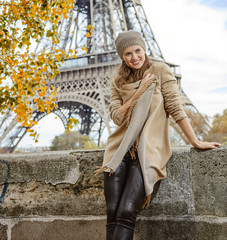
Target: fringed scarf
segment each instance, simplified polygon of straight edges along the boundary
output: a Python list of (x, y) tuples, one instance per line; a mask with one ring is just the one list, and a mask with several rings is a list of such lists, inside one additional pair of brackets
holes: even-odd
[[(153, 77), (145, 82), (144, 84), (140, 86), (138, 90), (137, 89), (138, 96), (133, 103), (129, 108), (127, 112), (125, 121), (127, 129), (125, 134), (117, 150), (112, 158), (108, 164), (102, 167), (95, 171), (95, 176), (101, 172), (106, 171), (110, 173), (110, 175), (113, 174), (121, 162), (127, 152), (129, 151), (132, 157), (135, 158), (135, 153), (139, 144), (140, 138), (140, 134), (147, 119), (150, 107), (152, 100), (153, 93), (156, 85), (158, 83), (157, 78), (154, 74)], [(150, 199), (150, 195), (146, 198), (144, 207)]]

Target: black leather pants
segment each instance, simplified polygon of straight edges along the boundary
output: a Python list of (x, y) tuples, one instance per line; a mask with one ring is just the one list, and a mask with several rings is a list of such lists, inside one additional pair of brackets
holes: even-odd
[(138, 157), (134, 160), (132, 160), (130, 155), (128, 152), (119, 166), (113, 175), (109, 176), (109, 173), (104, 172), (104, 192), (106, 201), (107, 209), (107, 223), (106, 240), (132, 240), (133, 238), (134, 230), (136, 219), (138, 213), (141, 208), (145, 195), (144, 185), (143, 178)]

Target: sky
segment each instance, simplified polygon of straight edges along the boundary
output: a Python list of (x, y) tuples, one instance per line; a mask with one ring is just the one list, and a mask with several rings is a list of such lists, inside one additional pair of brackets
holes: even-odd
[[(200, 112), (211, 117), (218, 113), (222, 113), (227, 107), (227, 0), (141, 0), (153, 32), (166, 61), (181, 65), (182, 85), (183, 90)], [(24, 137), (18, 147), (49, 146), (54, 136), (64, 133), (64, 128), (59, 118), (55, 119), (55, 114), (51, 114), (39, 121), (36, 129), (40, 134), (39, 141), (36, 145), (28, 135)]]
[(149, 22), (166, 61), (181, 65), (182, 83), (182, 87), (184, 91), (196, 107), (202, 114), (206, 114), (212, 116), (217, 113), (222, 113), (227, 106), (227, 0), (220, 1), (198, 0), (141, 0)]

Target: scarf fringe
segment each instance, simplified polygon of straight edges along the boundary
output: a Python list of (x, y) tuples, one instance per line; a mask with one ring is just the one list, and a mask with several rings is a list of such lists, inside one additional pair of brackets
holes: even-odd
[(141, 209), (143, 209), (147, 208), (150, 204), (151, 198), (151, 194), (150, 194), (147, 196), (146, 197), (142, 206)]
[(114, 172), (114, 170), (106, 166), (102, 166), (104, 167), (97, 167), (100, 168), (94, 171), (95, 175), (94, 173), (95, 176), (102, 172), (106, 171), (107, 169), (109, 172), (109, 176), (111, 176)]
[(129, 152), (132, 158), (133, 159), (131, 160), (136, 159), (136, 154), (140, 139), (140, 134), (135, 141), (134, 143), (129, 150)]

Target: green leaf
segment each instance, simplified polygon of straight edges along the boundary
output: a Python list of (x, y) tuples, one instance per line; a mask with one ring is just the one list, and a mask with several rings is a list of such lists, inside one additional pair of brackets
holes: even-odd
[(52, 37), (53, 36), (53, 32), (50, 30), (48, 30), (46, 34), (47, 37)]

